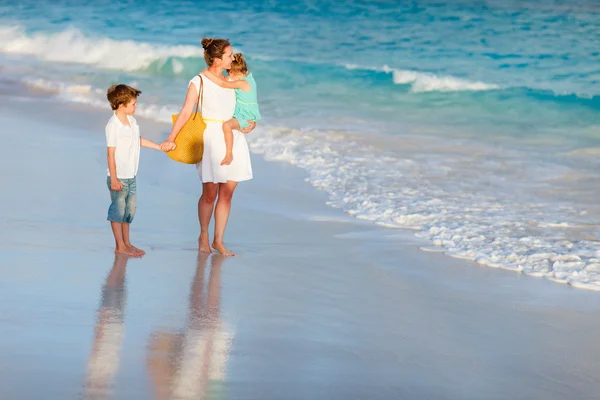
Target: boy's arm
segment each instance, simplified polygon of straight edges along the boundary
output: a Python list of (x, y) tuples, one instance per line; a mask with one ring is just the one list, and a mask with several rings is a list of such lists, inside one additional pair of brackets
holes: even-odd
[(161, 150), (161, 146), (158, 144), (150, 140), (143, 138), (145, 137), (140, 137), (140, 141), (141, 147), (143, 147), (156, 150)]
[(221, 87), (225, 88), (236, 89), (240, 89), (244, 91), (250, 91), (250, 84), (246, 81), (242, 80), (236, 81), (226, 81), (220, 78), (206, 69), (203, 73), (214, 83)]
[(117, 131), (114, 127), (114, 124), (109, 123), (106, 128), (105, 132), (106, 136), (107, 150), (107, 159), (110, 178), (111, 184), (111, 189), (115, 191), (120, 191), (122, 188), (122, 183), (117, 179), (115, 154), (117, 142)]
[(116, 167), (115, 154), (116, 147), (107, 147), (107, 158), (111, 184), (111, 189), (115, 191), (120, 191), (122, 188), (122, 183), (118, 180), (116, 171)]

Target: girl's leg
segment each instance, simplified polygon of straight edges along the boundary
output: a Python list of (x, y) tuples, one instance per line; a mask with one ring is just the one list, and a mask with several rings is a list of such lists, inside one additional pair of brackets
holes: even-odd
[(238, 121), (234, 118), (233, 118), (223, 123), (223, 130), (225, 139), (226, 149), (226, 154), (220, 165), (228, 165), (232, 163), (233, 157), (233, 130), (239, 130), (240, 128)]
[(203, 187), (202, 194), (198, 202), (198, 215), (200, 226), (200, 235), (198, 240), (199, 244), (199, 251), (211, 253), (209, 241), (208, 227), (212, 216), (214, 205), (218, 190), (220, 184), (214, 183), (203, 183)]
[(233, 256), (234, 254), (226, 248), (223, 241), (223, 237), (230, 211), (232, 197), (238, 182), (228, 181), (225, 183), (220, 184), (219, 188), (218, 199), (215, 210), (215, 225), (214, 240), (212, 246), (214, 249), (225, 255)]

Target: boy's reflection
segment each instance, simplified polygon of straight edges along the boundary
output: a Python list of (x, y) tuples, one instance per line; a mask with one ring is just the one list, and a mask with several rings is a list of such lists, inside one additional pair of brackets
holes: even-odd
[[(196, 273), (191, 286), (189, 300), (189, 310), (187, 326), (182, 333), (176, 334), (157, 332), (150, 338), (148, 358), (148, 368), (156, 388), (157, 397), (161, 399), (197, 399), (221, 397), (227, 358), (232, 335), (225, 331), (223, 323), (220, 319), (221, 264), (226, 257), (219, 255), (200, 252), (198, 256)], [(207, 260), (211, 256), (211, 266), (207, 285), (204, 281)]]
[(118, 369), (122, 342), (124, 312), (126, 300), (126, 290), (125, 279), (128, 256), (123, 254), (115, 254), (113, 266), (108, 275), (102, 289), (101, 300), (97, 315), (97, 320), (92, 348), (87, 365), (87, 372), (85, 388), (86, 398), (100, 399), (109, 397), (113, 379)]

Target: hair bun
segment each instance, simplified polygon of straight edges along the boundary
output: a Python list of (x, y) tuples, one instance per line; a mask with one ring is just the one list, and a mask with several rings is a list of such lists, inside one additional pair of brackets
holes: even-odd
[(210, 38), (203, 38), (201, 42), (201, 44), (204, 50), (205, 50), (213, 43), (214, 39)]

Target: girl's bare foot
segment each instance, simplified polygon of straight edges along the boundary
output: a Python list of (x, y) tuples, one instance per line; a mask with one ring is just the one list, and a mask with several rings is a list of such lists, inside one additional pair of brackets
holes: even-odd
[(198, 240), (199, 247), (199, 251), (202, 252), (210, 253), (211, 251), (209, 243), (209, 239), (208, 234), (205, 234), (201, 233)]
[(130, 244), (128, 245), (129, 249), (138, 254), (141, 256), (145, 255), (146, 254), (145, 251), (142, 250)]
[(225, 165), (230, 165), (233, 159), (233, 156), (231, 155), (226, 155), (224, 159), (222, 161), (220, 165), (222, 166)]
[(218, 243), (214, 241), (212, 245), (212, 248), (219, 252), (221, 254), (227, 256), (234, 256), (235, 254), (227, 249), (224, 245), (223, 243)]

